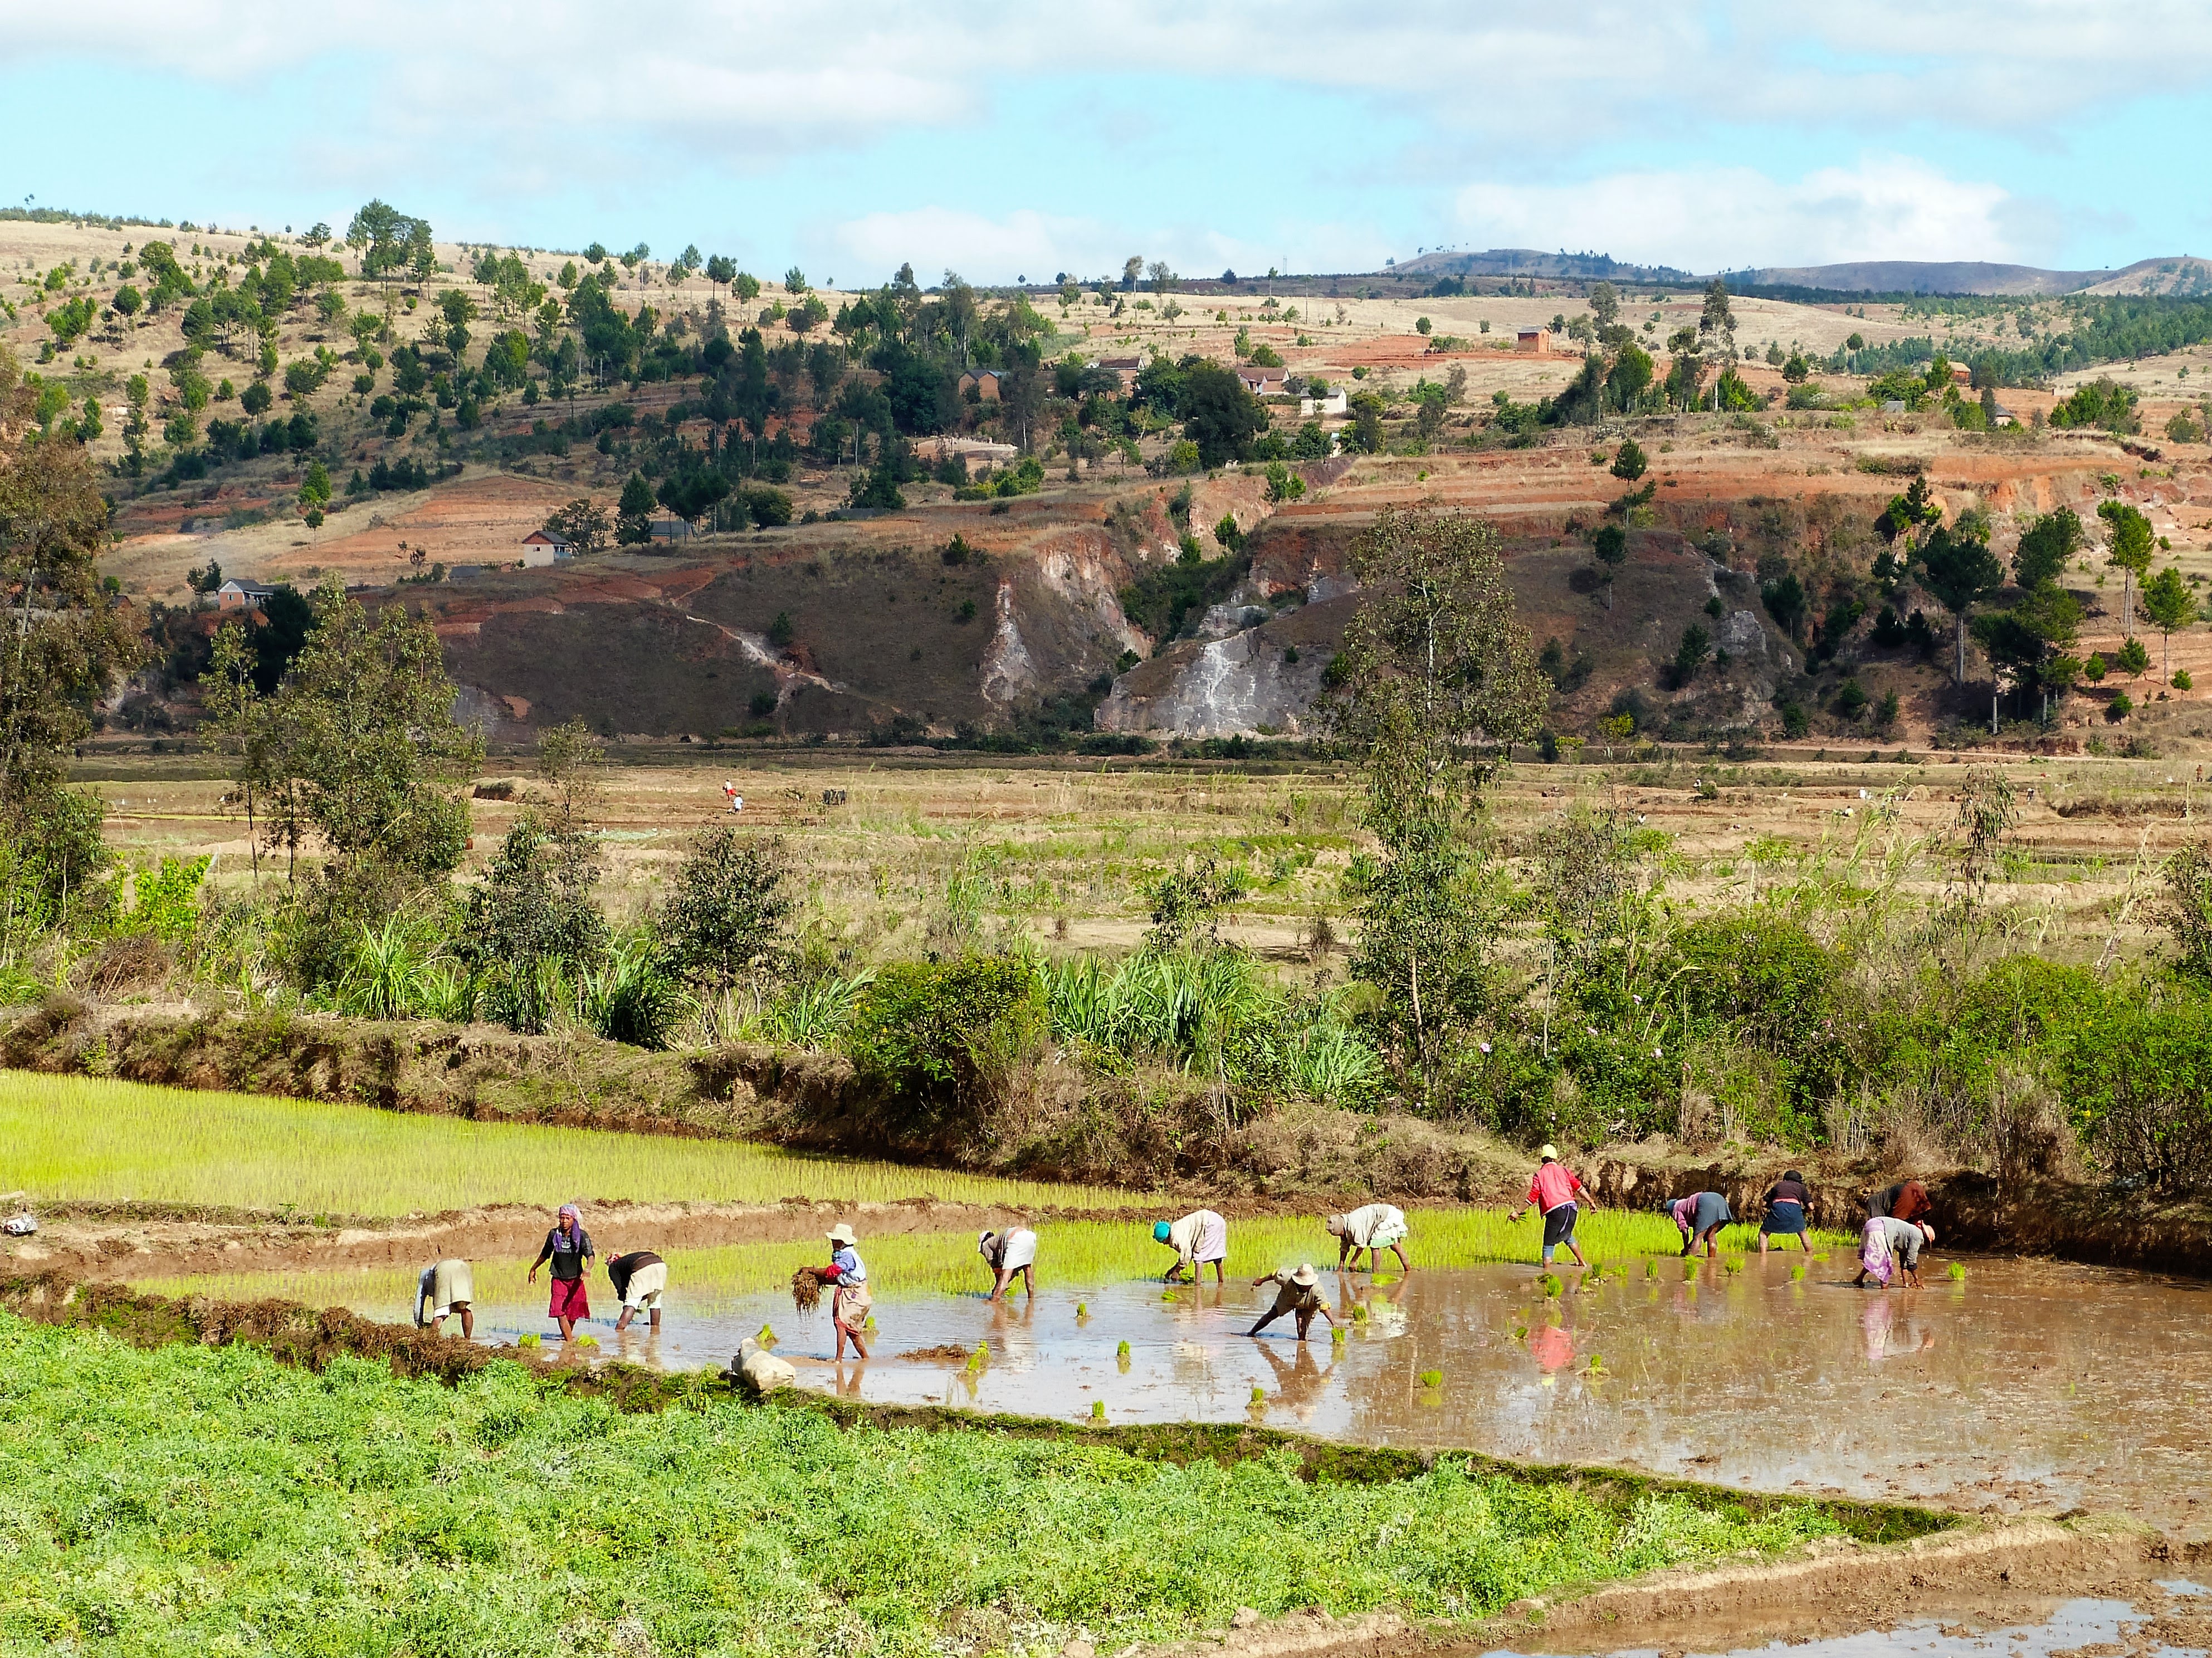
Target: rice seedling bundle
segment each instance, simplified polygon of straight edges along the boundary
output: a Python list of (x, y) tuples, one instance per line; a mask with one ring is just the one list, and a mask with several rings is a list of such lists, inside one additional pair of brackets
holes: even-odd
[(818, 1305), (822, 1297), (823, 1282), (811, 1267), (803, 1266), (794, 1271), (790, 1280), (791, 1291), (795, 1309), (801, 1314), (811, 1313)]
[(1954, 1260), (1948, 1266), (1947, 1277), (1954, 1282), (1963, 1282), (1966, 1276), (1966, 1270), (1961, 1263)]
[(1438, 1370), (1432, 1370), (1420, 1371), (1419, 1378), (1421, 1386), (1431, 1388), (1439, 1388), (1443, 1381), (1443, 1373)]

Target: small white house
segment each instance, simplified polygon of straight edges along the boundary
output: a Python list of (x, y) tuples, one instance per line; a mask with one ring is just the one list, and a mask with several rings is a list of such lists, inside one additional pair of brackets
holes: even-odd
[(521, 563), (526, 568), (543, 568), (573, 557), (574, 550), (572, 542), (556, 534), (540, 528), (523, 539)]
[(225, 610), (258, 608), (274, 593), (274, 586), (238, 578), (229, 578), (223, 582), (216, 595), (218, 608)]
[(1300, 398), (1300, 417), (1330, 416), (1343, 416), (1348, 413), (1348, 393), (1341, 387), (1320, 397), (1306, 396)]

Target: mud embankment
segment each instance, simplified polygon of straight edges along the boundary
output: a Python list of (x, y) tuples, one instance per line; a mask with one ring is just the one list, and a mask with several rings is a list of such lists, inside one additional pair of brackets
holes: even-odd
[[(1246, 1212), (1304, 1209), (1381, 1197), (1402, 1203), (1458, 1204), (1518, 1200), (1528, 1178), (1528, 1153), (1483, 1132), (1456, 1132), (1418, 1118), (1302, 1107), (1267, 1112), (1226, 1130), (1188, 1079), (1170, 1073), (1133, 1078), (1042, 1065), (991, 1107), (947, 1119), (903, 1110), (843, 1058), (741, 1043), (684, 1054), (653, 1053), (577, 1034), (530, 1038), (494, 1027), (100, 1008), (59, 998), (0, 1027), (0, 1067), (347, 1102), (387, 1110), (501, 1121), (755, 1141), (801, 1151), (1197, 1197)], [(1815, 1224), (1849, 1233), (1863, 1222), (1865, 1193), (1911, 1172), (1929, 1186), (1941, 1242), (1948, 1248), (2045, 1254), (2089, 1263), (2212, 1276), (2212, 1204), (2167, 1201), (2084, 1181), (2002, 1178), (1967, 1168), (1903, 1169), (1819, 1153), (1746, 1151), (1719, 1158), (1644, 1143), (1601, 1148), (1574, 1161), (1601, 1205), (1638, 1207), (1703, 1189), (1723, 1192), (1738, 1216), (1757, 1217), (1767, 1187), (1788, 1168), (1801, 1168), (1813, 1186)]]

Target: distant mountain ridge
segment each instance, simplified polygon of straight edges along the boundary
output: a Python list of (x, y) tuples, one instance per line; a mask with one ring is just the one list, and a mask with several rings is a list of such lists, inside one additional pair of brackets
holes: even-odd
[[(1749, 267), (1717, 273), (1733, 287), (1795, 287), (1843, 293), (2054, 296), (2066, 294), (2212, 295), (2212, 262), (2190, 256), (2162, 256), (2137, 261), (2119, 270), (2060, 270), (2014, 264), (1966, 261), (1871, 260), (1798, 267)], [(1670, 266), (1632, 264), (1601, 254), (1548, 254), (1526, 249), (1494, 249), (1476, 252), (1436, 251), (1390, 268), (1394, 276), (1532, 276), (1573, 280), (1675, 283), (1711, 280)]]

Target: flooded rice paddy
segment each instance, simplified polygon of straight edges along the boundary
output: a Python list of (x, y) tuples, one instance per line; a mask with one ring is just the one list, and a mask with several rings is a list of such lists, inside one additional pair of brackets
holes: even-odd
[[(1558, 1295), (1528, 1266), (1498, 1266), (1380, 1276), (1324, 1272), (1322, 1289), (1345, 1339), (1318, 1320), (1303, 1346), (1286, 1317), (1255, 1339), (1244, 1333), (1272, 1297), (1244, 1279), (1167, 1291), (1156, 1279), (1044, 1289), (994, 1306), (981, 1293), (879, 1296), (871, 1363), (833, 1362), (828, 1305), (799, 1315), (787, 1294), (716, 1295), (707, 1258), (673, 1254), (663, 1333), (612, 1331), (613, 1304), (599, 1278), (583, 1359), (626, 1358), (672, 1369), (719, 1366), (766, 1324), (805, 1386), (857, 1399), (1088, 1419), (1102, 1401), (1109, 1421), (1250, 1421), (1360, 1442), (1463, 1447), (1517, 1459), (1606, 1464), (1766, 1491), (1911, 1500), (1998, 1513), (2124, 1510), (2178, 1539), (2212, 1539), (2212, 1284), (2040, 1260), (1968, 1260), (1960, 1279), (1929, 1262), (1920, 1290), (1854, 1291), (1855, 1260), (1840, 1249), (1823, 1262), (1793, 1253), (1705, 1266), (1693, 1283), (1673, 1259), (1610, 1266), (1587, 1287), (1564, 1273)], [(386, 1270), (193, 1280), (191, 1290), (234, 1298), (277, 1296), (404, 1320), (413, 1277)], [(542, 1289), (480, 1264), (477, 1339), (504, 1345), (528, 1334), (556, 1345)]]

